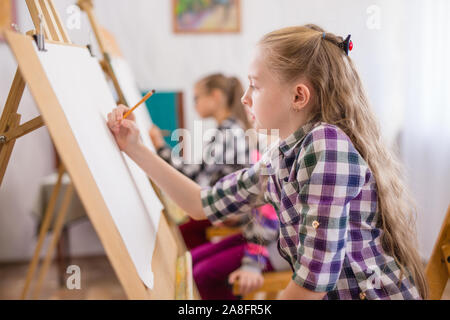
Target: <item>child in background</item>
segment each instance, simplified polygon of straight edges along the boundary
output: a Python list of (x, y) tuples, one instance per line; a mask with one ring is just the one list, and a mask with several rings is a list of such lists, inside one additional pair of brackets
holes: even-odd
[[(243, 139), (245, 130), (251, 128), (245, 109), (240, 100), (244, 92), (243, 87), (239, 80), (234, 77), (227, 77), (222, 74), (213, 74), (199, 80), (194, 87), (194, 96), (195, 108), (202, 119), (214, 118), (218, 124), (217, 129), (224, 134), (228, 130), (232, 130), (238, 140)], [(179, 171), (203, 187), (212, 186), (221, 178), (230, 173), (249, 166), (249, 162), (245, 164), (240, 164), (233, 159), (244, 159), (248, 154), (248, 147), (241, 144), (230, 145), (230, 141), (225, 140), (221, 141), (212, 139), (204, 146), (205, 154), (211, 155), (211, 151), (226, 154), (227, 160), (232, 160), (222, 164), (203, 161), (199, 164), (190, 164), (180, 160), (174, 161), (171, 148), (165, 143), (161, 131), (157, 126), (153, 126), (149, 133), (159, 156)], [(209, 220), (196, 221), (191, 219), (180, 226), (180, 231), (189, 250), (207, 242), (206, 235), (206, 228), (211, 226)], [(249, 220), (243, 215), (241, 218), (231, 218), (226, 221), (227, 226), (240, 226)]]
[(138, 129), (132, 119), (121, 119), (128, 108), (120, 106), (108, 115), (108, 124), (115, 137), (120, 149), (127, 153), (176, 203), (195, 219), (221, 220), (232, 214), (248, 211), (265, 203), (271, 203), (277, 211), (280, 225), (279, 252), (290, 264), (293, 274), (290, 282), (281, 294), (280, 299), (426, 299), (428, 291), (411, 216), (412, 204), (407, 195), (397, 162), (382, 142), (380, 130), (370, 107), (359, 76), (348, 54), (350, 46), (349, 37), (345, 40), (314, 25), (280, 29), (265, 35), (258, 44), (256, 53), (250, 67), (250, 85), (241, 101), (252, 110), (258, 128), (279, 129), (281, 141), (279, 145), (263, 155), (262, 159), (251, 167), (240, 170), (221, 179), (211, 188), (203, 188), (173, 169), (140, 142)]

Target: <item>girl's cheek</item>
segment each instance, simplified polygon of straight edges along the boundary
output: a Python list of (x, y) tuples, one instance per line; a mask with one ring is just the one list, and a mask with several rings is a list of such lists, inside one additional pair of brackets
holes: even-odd
[(259, 106), (255, 107), (253, 114), (254, 114), (254, 121), (259, 125), (265, 126), (263, 125), (266, 123), (267, 119), (266, 115), (263, 109), (258, 105)]

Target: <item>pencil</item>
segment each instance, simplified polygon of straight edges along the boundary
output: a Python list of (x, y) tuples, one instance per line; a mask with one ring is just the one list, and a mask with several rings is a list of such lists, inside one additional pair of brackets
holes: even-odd
[(155, 90), (153, 90), (149, 92), (134, 106), (134, 107), (124, 114), (123, 119), (125, 119), (139, 106), (144, 102), (150, 98), (155, 92)]

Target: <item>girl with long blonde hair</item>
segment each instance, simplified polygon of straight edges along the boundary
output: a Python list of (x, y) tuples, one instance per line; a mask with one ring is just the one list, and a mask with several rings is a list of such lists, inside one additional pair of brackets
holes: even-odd
[(355, 67), (348, 55), (352, 45), (348, 36), (345, 40), (314, 25), (307, 25), (281, 29), (265, 35), (259, 42), (249, 70), (249, 86), (242, 99), (253, 115), (256, 129), (279, 129), (280, 142), (251, 167), (237, 171), (221, 179), (212, 188), (203, 188), (179, 174), (140, 143), (136, 126), (132, 120), (121, 120), (126, 107), (120, 106), (108, 115), (108, 123), (120, 148), (136, 161), (159, 186), (190, 215), (196, 219), (208, 218), (212, 222), (225, 219), (230, 214), (248, 211), (265, 203), (271, 203), (277, 211), (280, 223), (279, 252), (289, 263), (293, 271), (292, 279), (281, 295), (281, 299), (419, 299), (427, 297), (427, 287), (418, 251), (412, 214), (413, 207), (401, 177), (400, 167), (381, 139), (381, 134)]

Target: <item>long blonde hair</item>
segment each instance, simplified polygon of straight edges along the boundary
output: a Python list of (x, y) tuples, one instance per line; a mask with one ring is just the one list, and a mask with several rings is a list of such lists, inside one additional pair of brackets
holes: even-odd
[(422, 263), (418, 252), (415, 225), (415, 205), (406, 188), (403, 179), (400, 163), (382, 142), (379, 126), (369, 104), (363, 85), (352, 61), (339, 46), (344, 38), (325, 32), (319, 26), (311, 25), (290, 27), (277, 30), (266, 35), (259, 41), (258, 46), (262, 49), (267, 65), (283, 83), (292, 83), (304, 76), (309, 81), (313, 88), (314, 109), (309, 120), (321, 121), (338, 126), (347, 134), (372, 171), (376, 180), (378, 197), (378, 208), (381, 215), (382, 243), (383, 249), (394, 258), (401, 270), (401, 277), (409, 272), (422, 298), (427, 299), (428, 289)]

